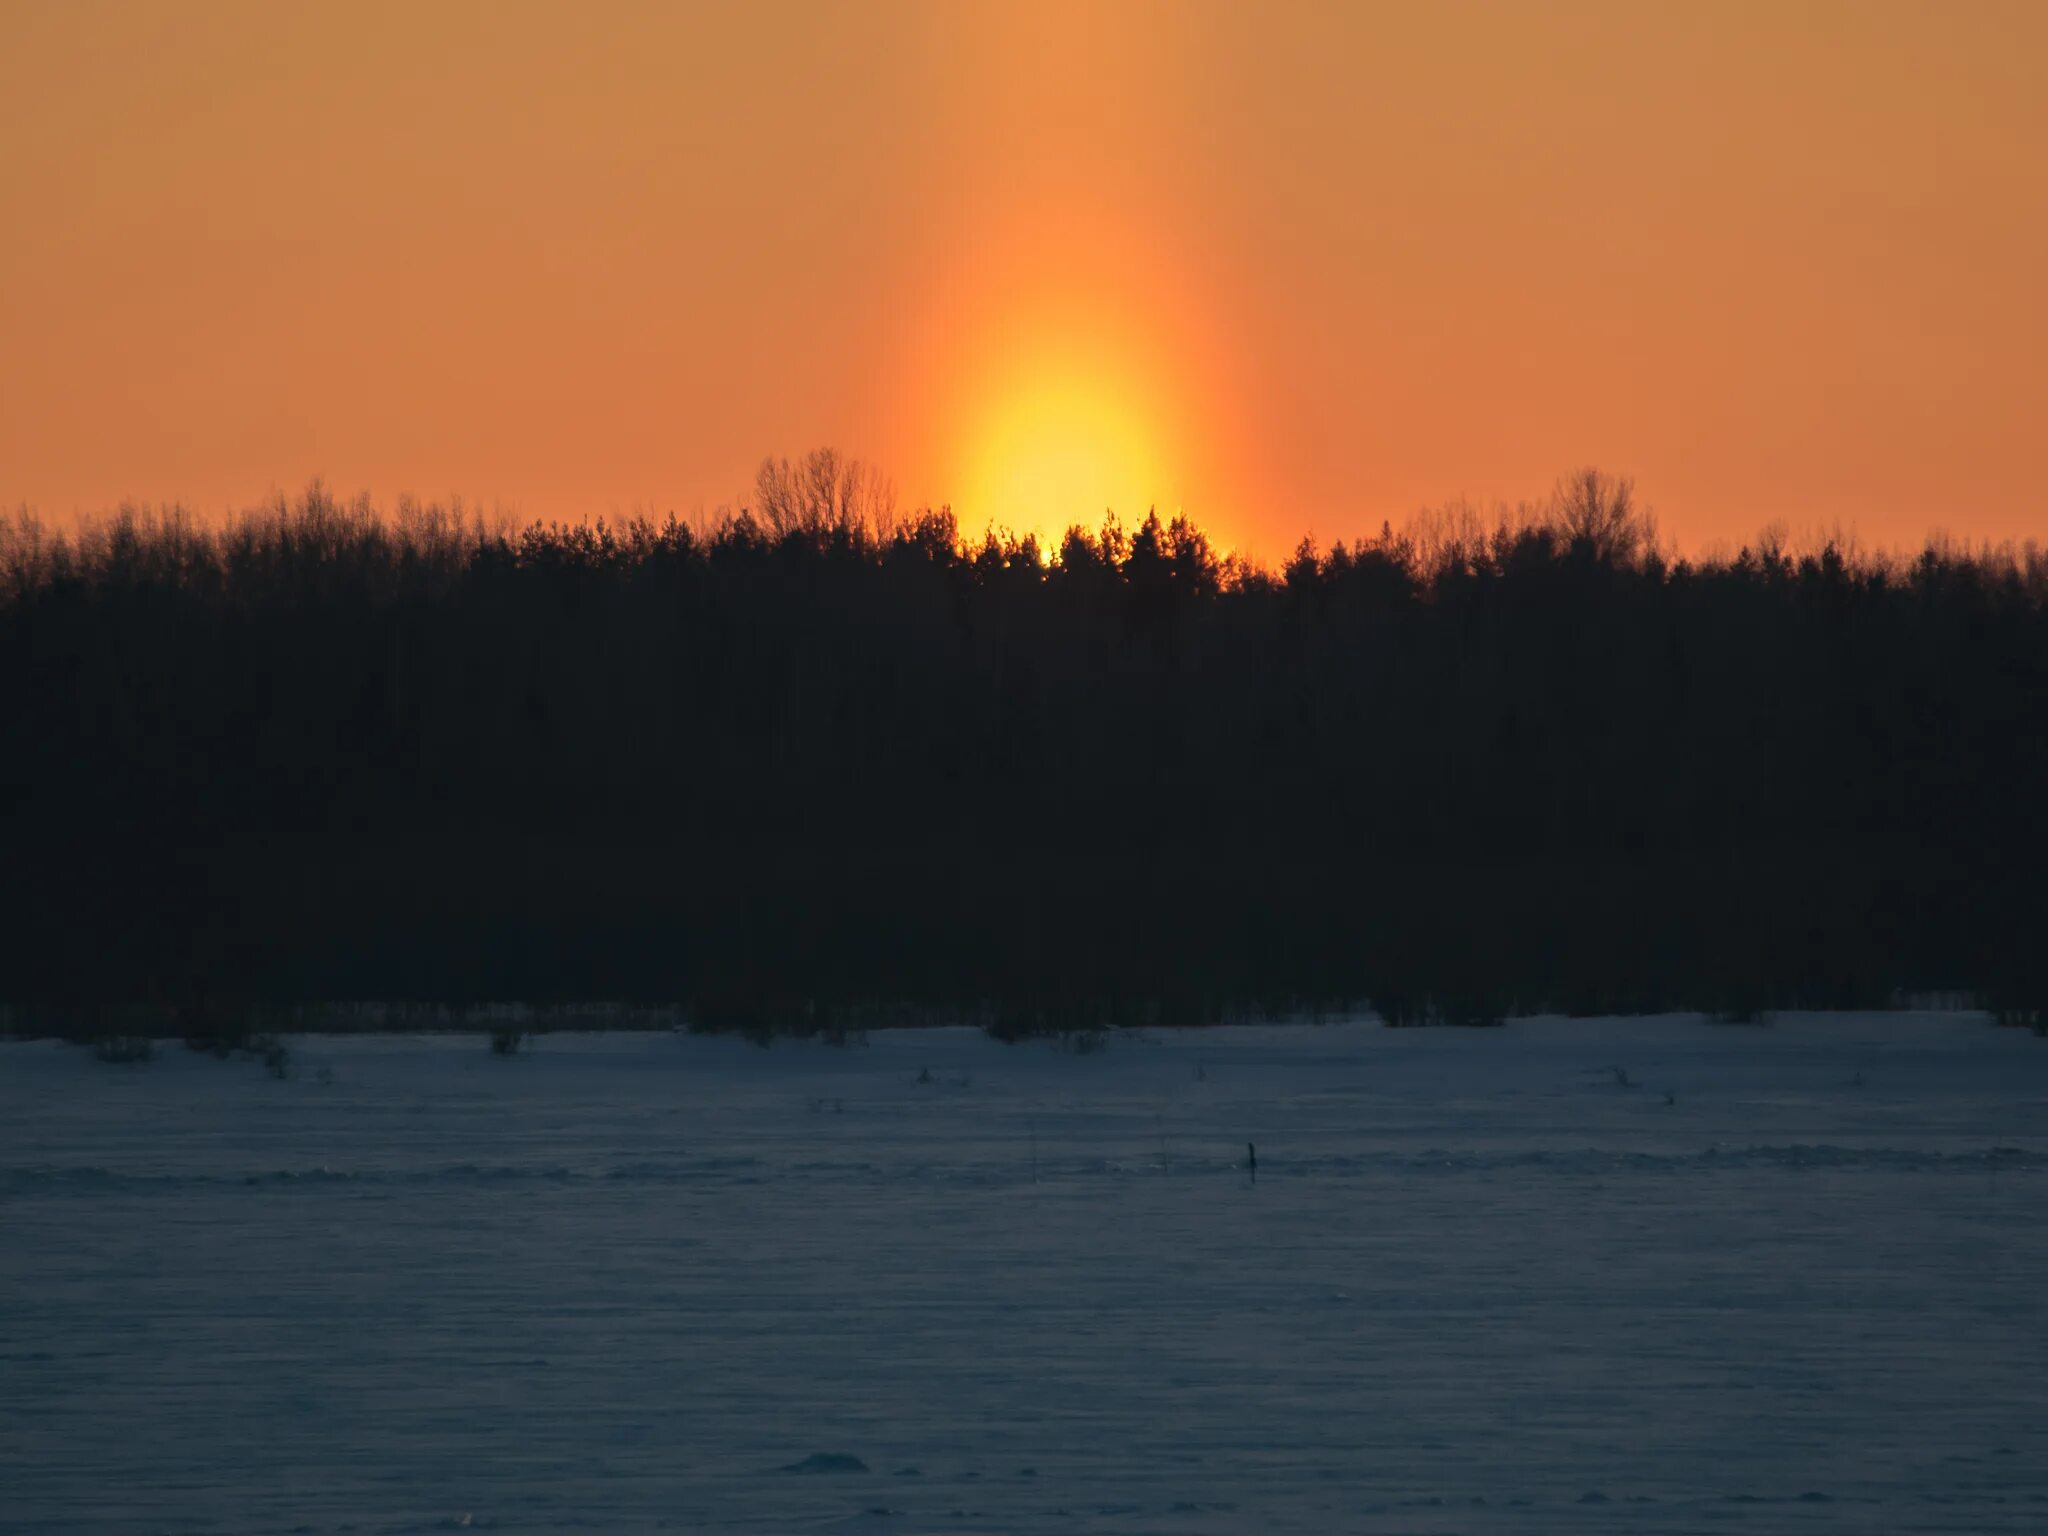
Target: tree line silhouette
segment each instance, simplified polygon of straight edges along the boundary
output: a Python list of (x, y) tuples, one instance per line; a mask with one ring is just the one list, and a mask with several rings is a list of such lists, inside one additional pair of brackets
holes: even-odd
[(683, 1005), (706, 1024), (823, 1029), (885, 1014), (985, 1017), (1004, 1033), (1371, 1005), (1391, 1021), (1488, 1022), (1509, 1013), (1882, 1005), (1908, 990), (1969, 990), (2006, 1013), (2040, 1017), (2048, 802), (2048, 560), (2033, 548), (1868, 554), (1839, 539), (1797, 554), (1768, 537), (1724, 558), (1683, 560), (1661, 548), (1628, 483), (1587, 470), (1538, 505), (1485, 519), (1459, 506), (1322, 551), (1306, 540), (1278, 572), (1220, 554), (1186, 518), (1071, 528), (1055, 551), (1000, 532), (965, 541), (948, 511), (895, 516), (885, 481), (831, 452), (765, 466), (752, 508), (717, 520), (494, 526), (461, 510), (402, 504), (390, 519), (316, 489), (211, 530), (179, 515), (129, 511), (65, 537), (22, 515), (1, 526), (0, 998), (31, 1012), (143, 1003), (170, 1011), (367, 998), (443, 1004), (604, 999)]

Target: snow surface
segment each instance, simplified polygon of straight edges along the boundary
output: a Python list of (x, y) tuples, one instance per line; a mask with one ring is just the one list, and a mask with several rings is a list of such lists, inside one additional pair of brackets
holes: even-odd
[(526, 1056), (494, 1058), (478, 1036), (297, 1038), (292, 1081), (171, 1048), (145, 1066), (111, 1066), (52, 1043), (0, 1043), (0, 1531), (31, 1532), (795, 1531), (800, 1532), (2040, 1532), (2048, 1529), (2048, 1043), (1968, 1016), (1782, 1017), (1767, 1029), (1686, 1020), (1530, 1021), (1491, 1031), (1288, 1026), (1116, 1037), (1102, 1054), (997, 1044), (967, 1030), (885, 1033), (850, 1048), (653, 1034), (547, 1035)]

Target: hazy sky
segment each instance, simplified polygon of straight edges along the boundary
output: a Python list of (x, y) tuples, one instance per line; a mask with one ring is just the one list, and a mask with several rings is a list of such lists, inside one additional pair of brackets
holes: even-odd
[(1327, 541), (1462, 493), (1482, 502), (1537, 493), (1579, 462), (1633, 474), (1669, 529), (1691, 544), (1744, 536), (1763, 523), (1853, 523), (1868, 540), (2047, 534), (2048, 4), (1845, 3), (1147, 4), (735, 4), (0, 0), (0, 499), (61, 516), (133, 498), (217, 511), (323, 476), (337, 491), (465, 497), (532, 516), (714, 506), (742, 495), (761, 456), (831, 443), (887, 467), (905, 497), (1023, 528), (1182, 506), (1227, 541), (1272, 557), (1310, 528)]

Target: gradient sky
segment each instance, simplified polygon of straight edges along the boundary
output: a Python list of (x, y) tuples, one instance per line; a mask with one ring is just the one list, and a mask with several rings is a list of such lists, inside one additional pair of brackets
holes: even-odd
[(0, 499), (60, 518), (134, 498), (221, 512), (322, 475), (336, 491), (466, 498), (528, 516), (710, 508), (742, 498), (759, 458), (831, 443), (889, 469), (906, 502), (952, 501), (966, 524), (1050, 528), (1155, 501), (1270, 559), (1311, 529), (1327, 542), (1461, 494), (1483, 503), (1535, 494), (1580, 462), (1629, 474), (1686, 545), (1843, 522), (1871, 541), (2047, 535), (2048, 4), (1795, 3), (1208, 4), (754, 3), (0, 0)]

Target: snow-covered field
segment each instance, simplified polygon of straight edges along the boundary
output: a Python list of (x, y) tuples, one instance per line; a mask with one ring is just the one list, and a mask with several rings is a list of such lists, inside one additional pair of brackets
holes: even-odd
[(968, 1031), (889, 1033), (848, 1049), (645, 1034), (548, 1036), (523, 1057), (493, 1058), (479, 1037), (300, 1038), (292, 1081), (174, 1049), (126, 1068), (54, 1044), (0, 1044), (0, 1531), (20, 1532), (789, 1531), (862, 1532), (2044, 1532), (2048, 1522), (2048, 1043), (1968, 1016), (1890, 1016), (1716, 1028), (1694, 1019), (1521, 1023), (1494, 1032), (1291, 1026), (1116, 1038), (1100, 1055), (996, 1044)]

